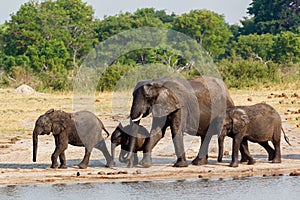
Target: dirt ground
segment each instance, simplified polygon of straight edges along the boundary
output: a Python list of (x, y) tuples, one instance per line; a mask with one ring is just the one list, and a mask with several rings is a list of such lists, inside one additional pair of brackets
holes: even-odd
[[(292, 146), (287, 145), (282, 136), (281, 148), (282, 154), (282, 163), (276, 164), (268, 162), (266, 152), (259, 144), (250, 143), (250, 151), (257, 163), (253, 165), (242, 163), (236, 168), (229, 167), (231, 156), (231, 138), (225, 138), (225, 153), (222, 164), (217, 162), (217, 136), (213, 137), (209, 147), (209, 165), (197, 166), (190, 165), (185, 168), (172, 168), (176, 158), (169, 129), (166, 135), (153, 150), (153, 166), (149, 168), (143, 168), (139, 166), (130, 169), (116, 159), (116, 168), (104, 168), (106, 162), (101, 152), (96, 149), (92, 152), (90, 164), (87, 169), (78, 169), (77, 165), (83, 157), (84, 149), (80, 147), (69, 146), (66, 152), (68, 169), (50, 169), (50, 157), (54, 149), (54, 140), (52, 136), (39, 136), (37, 163), (32, 163), (32, 146), (31, 135), (36, 118), (52, 107), (69, 111), (72, 109), (72, 94), (56, 95), (42, 94), (27, 96), (15, 94), (13, 90), (0, 90), (2, 101), (0, 105), (0, 114), (1, 118), (0, 129), (0, 185), (29, 184), (56, 183), (54, 184), (67, 183), (137, 181), (166, 180), (170, 179), (177, 180), (191, 178), (224, 178), (229, 177), (236, 178), (248, 176), (266, 176), (299, 175), (300, 169), (300, 129), (296, 127), (300, 125), (300, 98), (294, 97), (294, 93), (300, 94), (300, 90), (277, 90), (273, 92), (269, 90), (255, 91), (249, 90), (245, 91), (235, 90), (231, 91), (231, 96), (237, 105), (249, 105), (264, 101), (275, 107), (282, 115), (283, 127), (290, 140)], [(95, 97), (97, 101), (108, 106), (97, 109), (101, 111), (100, 117), (111, 134), (120, 121), (126, 120), (126, 115), (111, 115), (109, 110), (110, 94), (100, 94)], [(196, 157), (201, 142), (198, 137), (185, 135), (184, 141), (187, 158), (189, 163)], [(151, 123), (149, 118), (142, 123), (147, 129)], [(110, 149), (110, 140), (106, 139), (107, 148)], [(11, 118), (11, 115), (19, 115), (19, 117)], [(139, 153), (139, 159), (143, 155)]]

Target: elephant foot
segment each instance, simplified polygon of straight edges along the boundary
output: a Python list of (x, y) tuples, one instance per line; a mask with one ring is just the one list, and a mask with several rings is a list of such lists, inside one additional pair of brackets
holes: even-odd
[(49, 167), (54, 169), (58, 168), (58, 164), (53, 164)]
[(201, 165), (205, 165), (209, 163), (208, 162), (207, 158), (201, 158), (201, 160), (198, 156), (192, 161), (192, 165), (197, 165), (197, 166)]
[(273, 158), (272, 163), (281, 163), (281, 159), (280, 158), (278, 159), (274, 159)]
[(217, 162), (222, 162), (222, 157), (218, 157)]
[(115, 163), (112, 159), (109, 163), (108, 161), (106, 165), (105, 166), (105, 167), (110, 168), (115, 167)]
[(243, 157), (242, 157), (240, 161), (241, 163), (246, 162), (248, 161), (249, 164), (250, 160), (249, 162), (247, 158)]
[(257, 162), (253, 159), (250, 159), (247, 164), (249, 165), (253, 165)]
[(64, 165), (61, 165), (57, 168), (62, 169), (67, 169), (67, 165), (63, 164)]
[(232, 167), (238, 167), (238, 163), (236, 162), (231, 162), (229, 166)]
[(81, 163), (77, 165), (79, 166), (78, 167), (81, 169), (86, 169), (87, 168), (87, 164)]
[(133, 168), (134, 165), (132, 163), (128, 163), (127, 168)]
[(184, 160), (177, 160), (177, 162), (172, 166), (175, 167), (188, 167), (188, 163)]
[(141, 165), (146, 168), (153, 166), (152, 165), (152, 163), (151, 158), (144, 158), (138, 163)]
[(269, 154), (268, 159), (269, 161), (273, 161), (275, 158), (275, 154)]

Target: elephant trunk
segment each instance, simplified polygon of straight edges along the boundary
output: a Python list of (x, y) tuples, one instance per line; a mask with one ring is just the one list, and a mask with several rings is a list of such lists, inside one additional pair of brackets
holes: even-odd
[(131, 134), (129, 136), (129, 147), (127, 156), (125, 157), (125, 161), (129, 161), (132, 156), (133, 156), (133, 152), (136, 145), (136, 140), (137, 136), (136, 138), (138, 131), (138, 126), (140, 121), (132, 122), (134, 121), (130, 120), (130, 124), (132, 125)]
[(36, 162), (37, 153), (38, 141), (38, 130), (37, 132), (36, 127), (33, 132), (32, 138), (33, 144), (33, 162)]

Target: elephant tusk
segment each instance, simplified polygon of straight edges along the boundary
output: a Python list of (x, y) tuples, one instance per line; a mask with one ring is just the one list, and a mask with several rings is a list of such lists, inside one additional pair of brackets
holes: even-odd
[(136, 122), (142, 119), (143, 115), (143, 112), (138, 118), (134, 119), (131, 120), (134, 122)]

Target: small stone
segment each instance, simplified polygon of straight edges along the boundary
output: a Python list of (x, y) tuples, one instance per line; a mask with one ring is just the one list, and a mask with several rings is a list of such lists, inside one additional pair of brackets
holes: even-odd
[(77, 172), (76, 176), (77, 175), (78, 178), (80, 176), (80, 172)]
[(203, 178), (203, 176), (202, 175), (198, 175), (198, 178)]
[(289, 174), (291, 175), (289, 176), (300, 176), (300, 172), (299, 172), (295, 170)]
[(136, 170), (136, 174), (141, 174), (142, 173), (140, 169), (138, 170)]
[(119, 171), (118, 174), (128, 174), (128, 172), (126, 171)]
[(107, 174), (103, 171), (100, 171), (96, 174), (101, 175), (105, 175)]
[(225, 151), (224, 154), (224, 156), (228, 156), (229, 155), (229, 151)]

